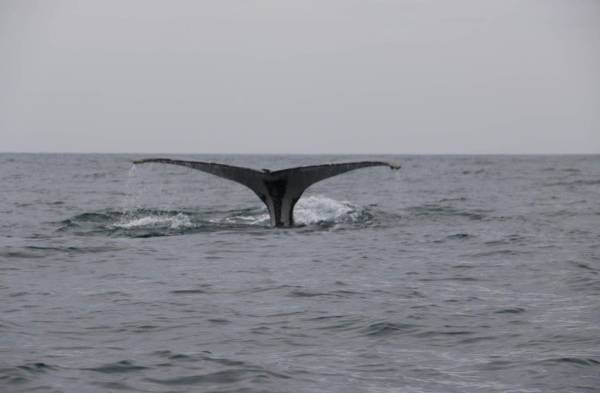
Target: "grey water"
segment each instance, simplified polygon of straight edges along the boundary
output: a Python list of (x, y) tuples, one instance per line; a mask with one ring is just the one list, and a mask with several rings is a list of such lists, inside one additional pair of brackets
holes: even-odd
[(156, 164), (133, 167), (131, 161), (141, 155), (0, 154), (0, 392), (589, 392), (600, 391), (600, 156), (249, 156), (169, 155), (176, 157), (271, 169), (357, 159), (392, 159), (403, 164), (400, 172), (377, 167), (356, 171), (317, 184), (307, 190), (296, 209), (297, 227), (271, 229), (265, 208), (252, 192), (237, 184), (190, 169)]

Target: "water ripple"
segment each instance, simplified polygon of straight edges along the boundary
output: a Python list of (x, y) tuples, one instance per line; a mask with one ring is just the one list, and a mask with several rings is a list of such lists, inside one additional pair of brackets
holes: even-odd
[(87, 368), (82, 368), (81, 370), (93, 371), (101, 373), (109, 374), (120, 373), (125, 373), (143, 370), (149, 369), (146, 367), (134, 364), (132, 361), (127, 360), (123, 360), (117, 362), (105, 364), (97, 367)]

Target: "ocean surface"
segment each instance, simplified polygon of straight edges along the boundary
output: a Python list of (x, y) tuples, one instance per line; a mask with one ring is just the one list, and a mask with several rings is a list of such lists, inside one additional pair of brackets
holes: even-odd
[(0, 154), (0, 392), (562, 392), (600, 392), (600, 156), (252, 156), (166, 155), (173, 158), (196, 159), (268, 169), (360, 159), (394, 159), (402, 164), (401, 171), (370, 167), (333, 178), (309, 188), (295, 209), (296, 228), (270, 229), (266, 209), (252, 192), (237, 184), (188, 168), (156, 164), (133, 167), (130, 161), (143, 155)]

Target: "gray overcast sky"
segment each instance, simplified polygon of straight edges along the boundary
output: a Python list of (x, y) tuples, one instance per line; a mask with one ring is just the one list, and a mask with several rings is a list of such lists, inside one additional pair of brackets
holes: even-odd
[(155, 1), (139, 0), (58, 1), (0, 0), (0, 151), (230, 153), (600, 153), (600, 0), (258, 0)]

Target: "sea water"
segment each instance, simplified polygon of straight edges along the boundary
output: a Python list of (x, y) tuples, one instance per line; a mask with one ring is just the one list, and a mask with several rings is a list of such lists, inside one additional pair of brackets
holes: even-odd
[(350, 160), (387, 159), (401, 162), (400, 172), (381, 167), (358, 170), (318, 183), (307, 190), (295, 209), (296, 228), (270, 228), (267, 211), (258, 198), (243, 186), (188, 168), (157, 164), (131, 165), (141, 155), (0, 154), (0, 392), (587, 392), (600, 391), (600, 156), (250, 156), (168, 155), (173, 157), (273, 169)]

